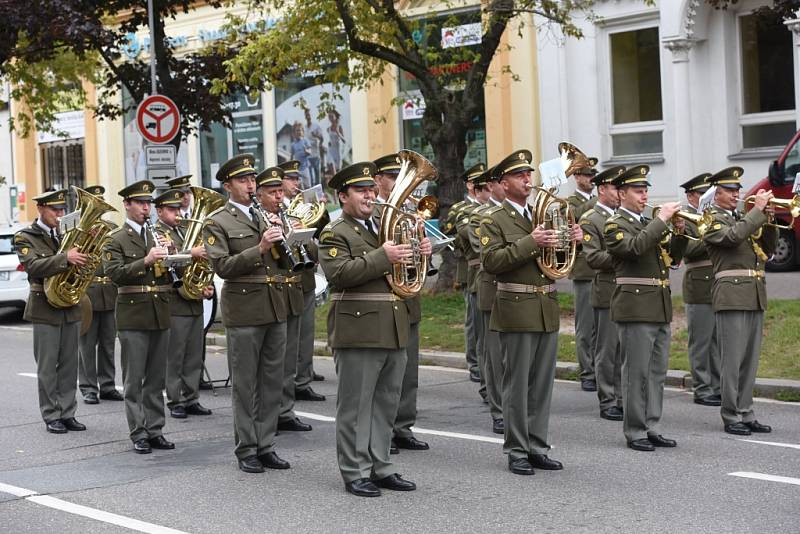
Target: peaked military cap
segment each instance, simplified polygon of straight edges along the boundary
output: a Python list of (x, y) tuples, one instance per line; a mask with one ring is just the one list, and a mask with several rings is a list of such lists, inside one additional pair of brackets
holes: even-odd
[(487, 175), (487, 181), (490, 182), (495, 181), (499, 181), (501, 177), (498, 173), (497, 170), (497, 165), (491, 167), (486, 171)]
[(328, 182), (328, 186), (337, 191), (343, 191), (349, 186), (362, 186), (375, 185), (374, 176), (377, 172), (377, 168), (373, 162), (367, 161), (365, 162), (356, 163), (344, 168), (335, 174)]
[(596, 157), (589, 157), (588, 159), (591, 166), (591, 167), (595, 168), (597, 165), (599, 161), (600, 160)]
[(235, 156), (227, 161), (221, 166), (216, 175), (216, 179), (221, 182), (225, 182), (232, 178), (258, 174), (254, 168), (255, 160), (254, 154), (244, 153)]
[(178, 177), (172, 178), (166, 181), (170, 189), (188, 189), (191, 185), (190, 179), (193, 175), (184, 175)]
[(493, 176), (492, 172), (493, 168), (489, 168), (473, 180), (472, 179), (473, 184), (477, 186), (481, 185), (485, 185), (489, 183), (489, 182), (493, 180)]
[(47, 191), (33, 198), (38, 206), (47, 206), (56, 209), (66, 209), (67, 189), (63, 189), (55, 191)]
[(300, 174), (299, 168), (300, 166), (300, 162), (296, 160), (291, 160), (278, 164), (278, 166), (283, 172), (282, 177), (287, 178), (299, 178)]
[(166, 206), (171, 207), (180, 207), (182, 204), (182, 200), (184, 193), (178, 189), (169, 189), (157, 197), (154, 201), (156, 207), (162, 207)]
[(90, 185), (85, 188), (85, 192), (86, 191), (91, 194), (97, 196), (102, 196), (105, 192), (105, 187), (101, 185)]
[(612, 183), (621, 175), (627, 170), (624, 166), (613, 166), (595, 175), (592, 179), (593, 183), (598, 186), (604, 184), (608, 184)]
[(155, 190), (154, 184), (148, 180), (141, 180), (130, 185), (120, 190), (118, 194), (126, 200), (133, 199), (138, 200), (153, 201), (152, 195)]
[(739, 189), (742, 187), (740, 178), (743, 173), (743, 169), (740, 167), (728, 167), (716, 173), (708, 178), (708, 185), (711, 186), (711, 185), (723, 187), (731, 189)]
[(618, 177), (612, 181), (617, 187), (632, 186), (649, 186), (651, 185), (647, 178), (650, 169), (648, 165), (635, 165), (635, 166), (627, 168), (627, 170), (617, 176)]
[(702, 173), (692, 178), (684, 183), (680, 185), (687, 193), (694, 191), (705, 192), (710, 186), (708, 182), (708, 178), (712, 176), (711, 173)]
[(394, 174), (399, 174), (401, 166), (401, 162), (397, 153), (393, 153), (382, 156), (374, 161), (379, 173)]
[(525, 171), (527, 170), (532, 172), (535, 170), (531, 163), (532, 159), (532, 155), (530, 151), (525, 149), (520, 150), (516, 150), (496, 165), (496, 172), (499, 177), (509, 174)]
[(465, 182), (469, 182), (480, 176), (484, 172), (486, 171), (486, 165), (483, 163), (479, 163), (474, 165), (465, 171), (465, 172), (462, 176), (462, 180)]
[(274, 166), (266, 169), (259, 174), (256, 179), (257, 187), (281, 186), (284, 175), (284, 170), (278, 166)]
[(598, 158), (594, 157), (587, 158), (588, 166), (582, 167), (575, 170), (572, 174), (581, 174), (597, 176), (598, 172), (595, 167), (598, 163)]

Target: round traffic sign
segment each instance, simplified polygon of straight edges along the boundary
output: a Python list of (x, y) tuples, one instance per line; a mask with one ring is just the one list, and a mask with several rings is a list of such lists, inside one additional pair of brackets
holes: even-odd
[(177, 106), (170, 98), (162, 95), (147, 96), (139, 105), (136, 114), (136, 123), (139, 133), (149, 142), (155, 144), (165, 144), (171, 141), (179, 131), (181, 121)]

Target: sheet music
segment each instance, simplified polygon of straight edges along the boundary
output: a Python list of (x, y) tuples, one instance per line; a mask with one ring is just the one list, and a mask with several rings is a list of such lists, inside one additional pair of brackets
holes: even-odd
[(701, 212), (708, 208), (712, 205), (716, 190), (716, 186), (712, 186), (700, 197), (698, 208), (700, 212)]
[(324, 201), (326, 198), (321, 184), (318, 184), (310, 188), (302, 191), (303, 199), (303, 203), (315, 203), (320, 201)]
[(550, 188), (556, 188), (560, 185), (566, 183), (567, 179), (561, 157), (542, 162), (539, 165), (539, 171), (542, 182), (542, 187), (549, 189)]
[(80, 220), (81, 214), (81, 210), (76, 210), (60, 218), (59, 223), (59, 228), (61, 236), (66, 233), (66, 232), (75, 228), (78, 224)]

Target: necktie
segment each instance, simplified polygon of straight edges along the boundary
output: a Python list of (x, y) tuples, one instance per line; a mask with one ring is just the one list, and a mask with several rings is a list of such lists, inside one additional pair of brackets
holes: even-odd
[(531, 221), (528, 209), (526, 206), (523, 211), (523, 214), (526, 221), (530, 223)]
[(373, 227), (372, 221), (370, 219), (366, 219), (364, 222), (366, 227), (368, 231), (373, 237), (377, 237), (376, 233)]
[(257, 221), (256, 216), (256, 210), (252, 207), (249, 208), (249, 213), (251, 221)]
[(145, 244), (146, 247), (147, 245), (147, 240), (145, 230), (143, 226), (142, 226), (140, 230), (140, 237), (141, 237)]
[(184, 238), (184, 236), (179, 225), (175, 225), (174, 229), (177, 234), (181, 239), (182, 241)]
[(56, 247), (58, 248), (60, 244), (58, 236), (55, 231), (55, 229), (51, 228), (50, 234), (53, 241)]

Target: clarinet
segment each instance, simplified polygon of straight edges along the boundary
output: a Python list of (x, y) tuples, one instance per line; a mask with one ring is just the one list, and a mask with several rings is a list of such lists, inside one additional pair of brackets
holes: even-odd
[[(281, 256), (285, 258), (288, 264), (290, 272), (298, 272), (304, 269), (304, 264), (298, 261), (295, 257), (291, 249), (284, 240), (275, 243), (271, 249), (273, 258), (277, 260)], [(269, 219), (268, 215), (260, 204), (254, 192), (249, 194), (253, 208), (258, 212), (267, 228), (275, 226)]]
[[(155, 245), (161, 247), (165, 247), (154, 228), (149, 219), (146, 219), (144, 223)], [(172, 287), (175, 288), (180, 288), (183, 284), (183, 282), (175, 270), (174, 266), (170, 265), (167, 269), (170, 275)], [(163, 273), (163, 260), (158, 260), (154, 266), (156, 270), (156, 277)], [(159, 274), (159, 270), (162, 272)]]
[[(313, 269), (315, 266), (315, 262), (310, 257), (304, 244), (301, 243), (297, 248), (300, 258), (299, 260), (302, 265), (302, 269)], [(288, 231), (293, 227), (292, 223), (282, 206), (279, 205), (278, 209), (278, 213), (282, 221), (284, 228)]]

